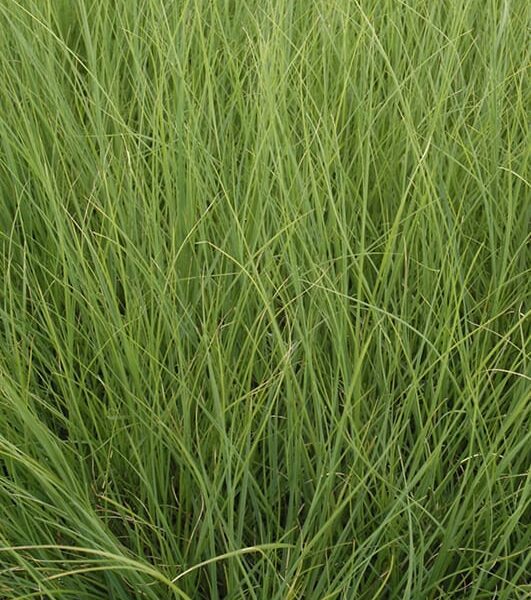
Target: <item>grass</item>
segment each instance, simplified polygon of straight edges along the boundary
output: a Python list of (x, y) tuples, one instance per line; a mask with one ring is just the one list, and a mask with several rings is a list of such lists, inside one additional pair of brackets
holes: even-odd
[(528, 45), (529, 8), (524, 0), (317, 0), (313, 2), (286, 0), (0, 0), (0, 599), (173, 599), (517, 599), (530, 594), (529, 228)]

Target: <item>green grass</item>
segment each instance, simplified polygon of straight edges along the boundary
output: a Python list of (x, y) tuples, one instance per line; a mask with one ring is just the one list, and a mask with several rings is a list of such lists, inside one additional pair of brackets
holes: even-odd
[(529, 152), (528, 7), (524, 0), (0, 0), (0, 597), (72, 600), (257, 599), (275, 600), (434, 599), (519, 599), (530, 593), (530, 419)]

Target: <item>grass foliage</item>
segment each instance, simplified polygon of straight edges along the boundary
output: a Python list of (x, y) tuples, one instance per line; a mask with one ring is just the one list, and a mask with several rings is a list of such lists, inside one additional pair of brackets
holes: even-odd
[(171, 599), (516, 599), (529, 593), (529, 330), (529, 155), (528, 6), (526, 0), (0, 0), (0, 597), (86, 600)]

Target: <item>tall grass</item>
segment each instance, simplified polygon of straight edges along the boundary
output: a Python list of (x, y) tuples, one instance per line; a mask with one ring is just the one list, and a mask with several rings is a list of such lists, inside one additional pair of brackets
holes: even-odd
[(0, 597), (58, 599), (326, 599), (427, 598), (516, 599), (529, 594), (529, 312), (528, 53), (526, 0), (270, 0), (0, 0)]

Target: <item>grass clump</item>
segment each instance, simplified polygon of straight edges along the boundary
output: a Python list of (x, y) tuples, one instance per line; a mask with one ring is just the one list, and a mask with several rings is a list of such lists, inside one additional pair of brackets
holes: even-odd
[(428, 598), (513, 599), (527, 596), (529, 576), (529, 242), (527, 4), (524, 0), (419, 1), (405, 0), (232, 1), (228, 0), (0, 0), (0, 597), (62, 599), (323, 599)]

